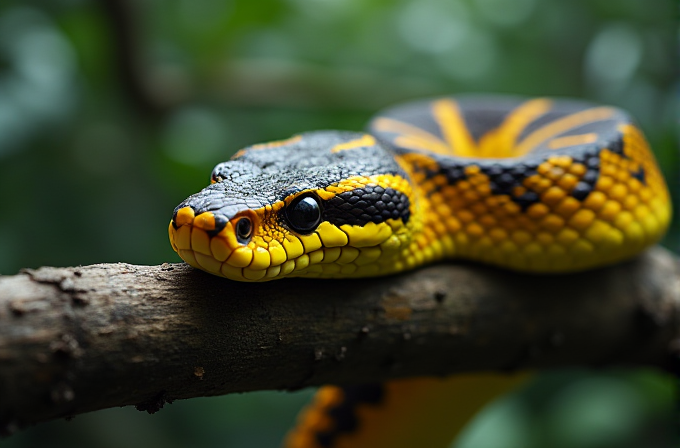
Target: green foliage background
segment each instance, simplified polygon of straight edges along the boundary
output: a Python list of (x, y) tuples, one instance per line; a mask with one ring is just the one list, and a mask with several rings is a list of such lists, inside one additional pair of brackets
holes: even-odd
[[(627, 108), (637, 117), (653, 146), (674, 194), (678, 191), (677, 110), (677, 4), (669, 0), (181, 0), (107, 0), (3, 0), (0, 9), (0, 274), (13, 274), (23, 267), (74, 265), (118, 261), (146, 264), (179, 261), (167, 241), (166, 227), (174, 205), (206, 184), (212, 167), (244, 145), (287, 137), (299, 131), (327, 128), (360, 130), (375, 110), (399, 101), (424, 96), (474, 91), (582, 97)], [(524, 390), (490, 407), (456, 446), (461, 448), (508, 447), (680, 447), (668, 420), (674, 399), (671, 379), (654, 371), (578, 371), (547, 372)], [(311, 391), (293, 394), (266, 392), (176, 402), (152, 417), (129, 408), (108, 410), (77, 417), (74, 421), (43, 424), (0, 441), (2, 447), (71, 446), (274, 447)], [(137, 84), (128, 82), (120, 68), (121, 31), (135, 30), (124, 56), (135, 61)], [(133, 20), (116, 25), (110, 10), (125, 5)], [(664, 244), (673, 249), (680, 249), (680, 233), (675, 225)]]

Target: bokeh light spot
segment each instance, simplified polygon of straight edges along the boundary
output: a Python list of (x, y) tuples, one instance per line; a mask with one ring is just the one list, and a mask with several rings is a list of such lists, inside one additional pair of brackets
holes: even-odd
[(529, 19), (535, 8), (536, 4), (536, 0), (475, 0), (474, 2), (482, 16), (490, 22), (496, 25), (510, 27), (518, 25)]
[(398, 12), (396, 24), (400, 35), (406, 44), (414, 50), (425, 53), (437, 54), (445, 52), (462, 43), (470, 29), (470, 15), (467, 8), (463, 3), (457, 2), (446, 3), (432, 0), (416, 0), (408, 3)]
[(557, 436), (556, 440), (562, 441), (559, 446), (590, 448), (605, 446), (625, 446), (625, 441), (638, 433), (644, 406), (638, 392), (629, 385), (614, 378), (600, 377), (590, 377), (581, 380), (564, 390), (552, 401), (548, 424)]
[(220, 155), (226, 154), (229, 134), (228, 126), (216, 113), (204, 108), (196, 107), (182, 109), (173, 115), (167, 122), (162, 134), (163, 149), (168, 156), (176, 161), (189, 165), (199, 166), (218, 159)]
[(606, 88), (613, 89), (622, 87), (632, 78), (642, 59), (643, 45), (639, 34), (634, 28), (624, 23), (612, 23), (604, 26), (594, 37), (587, 47), (584, 64), (587, 81), (593, 89)]

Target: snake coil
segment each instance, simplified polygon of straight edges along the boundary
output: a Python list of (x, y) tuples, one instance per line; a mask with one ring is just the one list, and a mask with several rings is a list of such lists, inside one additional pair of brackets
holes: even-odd
[[(243, 281), (264, 281), (288, 277), (359, 277), (391, 274), (444, 258), (467, 258), (519, 271), (562, 272), (582, 270), (627, 259), (660, 239), (669, 224), (671, 212), (668, 190), (644, 137), (628, 115), (619, 109), (574, 100), (485, 96), (466, 96), (458, 98), (444, 97), (395, 106), (379, 113), (370, 122), (367, 133), (324, 131), (304, 133), (285, 140), (251, 146), (236, 153), (232, 160), (218, 164), (212, 172), (212, 184), (182, 202), (175, 210), (168, 230), (173, 248), (188, 264), (216, 275)], [(450, 393), (476, 410), (497, 393), (520, 382), (521, 378), (455, 378), (451, 380), (422, 379), (393, 381), (383, 385), (321, 388), (313, 405), (301, 415), (298, 427), (289, 434), (285, 445), (290, 448), (447, 446), (447, 431), (413, 429), (425, 423), (450, 430), (459, 429), (470, 416), (432, 410), (448, 404)]]
[(643, 135), (626, 113), (616, 108), (563, 99), (469, 96), (419, 101), (386, 109), (371, 120), (367, 134), (336, 131), (308, 132), (286, 140), (250, 146), (214, 168), (211, 185), (185, 200), (175, 209), (169, 230), (172, 247), (187, 263), (214, 274), (241, 281), (263, 281), (287, 277), (358, 277), (390, 274), (443, 258), (467, 258), (521, 271), (548, 272), (581, 270), (629, 258), (656, 241), (664, 234), (670, 220), (670, 203), (666, 186)]

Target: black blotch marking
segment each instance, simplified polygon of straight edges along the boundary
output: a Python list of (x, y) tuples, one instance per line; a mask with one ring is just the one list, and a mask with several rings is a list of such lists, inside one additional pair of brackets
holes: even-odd
[(467, 179), (467, 175), (462, 167), (455, 166), (447, 169), (443, 174), (446, 176), (450, 183), (458, 182), (458, 181)]
[(646, 185), (646, 177), (644, 169), (641, 166), (637, 172), (635, 172), (631, 173), (631, 176), (636, 179), (640, 181), (643, 185)]
[(620, 137), (615, 140), (611, 143), (608, 148), (610, 151), (626, 158), (629, 158), (624, 154), (623, 147), (623, 136), (621, 135)]
[[(574, 163), (581, 163), (587, 167), (587, 171), (580, 180), (572, 191), (570, 195), (580, 201), (585, 200), (589, 194), (593, 191), (600, 176), (600, 150), (607, 149), (613, 153), (618, 155), (623, 158), (631, 160), (625, 153), (624, 148), (623, 135), (621, 134), (605, 148), (601, 148), (591, 145), (585, 146), (578, 152), (571, 153)], [(645, 184), (645, 174), (644, 170), (641, 166), (637, 172), (631, 172), (632, 177), (638, 179), (641, 183)]]
[(222, 230), (223, 230), (226, 225), (228, 221), (227, 221), (226, 217), (223, 216), (218, 214), (213, 214), (215, 223), (215, 229), (206, 232), (210, 237), (214, 237), (215, 236)]
[(585, 200), (589, 194), (593, 191), (596, 183), (599, 177), (599, 170), (600, 164), (599, 153), (602, 149), (594, 145), (584, 145), (578, 150), (571, 150), (568, 155), (572, 158), (572, 163), (586, 166), (586, 171), (570, 193), (571, 196), (580, 201)]
[(594, 155), (587, 158), (586, 162), (586, 166), (590, 169), (594, 170), (598, 170), (600, 166), (600, 160), (598, 155)]
[(583, 201), (593, 189), (593, 185), (586, 182), (580, 181), (576, 185), (570, 194), (579, 201)]
[(538, 194), (532, 191), (527, 191), (527, 192), (518, 197), (511, 197), (522, 209), (522, 210), (526, 210), (530, 205), (540, 202), (540, 198)]
[(454, 185), (458, 182), (469, 179), (465, 171), (465, 167), (469, 165), (458, 160), (445, 157), (434, 157), (438, 164), (438, 169), (433, 170), (429, 169), (426, 170), (422, 169), (420, 171), (425, 174), (426, 178), (430, 179), (436, 176), (441, 175), (445, 176), (447, 180), (446, 185), (439, 185), (427, 193), (430, 195), (440, 191), (448, 185)]
[(485, 174), (489, 177), (491, 191), (495, 195), (507, 195), (516, 203), (520, 206), (523, 211), (533, 204), (540, 202), (540, 196), (533, 191), (528, 191), (518, 196), (513, 193), (516, 187), (522, 186), (525, 179), (535, 174), (538, 163), (532, 160), (522, 160), (509, 164), (502, 165), (497, 163), (489, 166), (480, 166), (481, 172)]
[(581, 180), (581, 181), (586, 183), (589, 184), (594, 184), (597, 180), (599, 177), (599, 170), (597, 169), (589, 169), (584, 175)]
[(315, 434), (317, 441), (320, 446), (328, 448), (332, 447), (336, 439), (344, 433), (350, 433), (356, 431), (361, 425), (357, 417), (357, 408), (363, 404), (378, 405), (383, 401), (385, 392), (383, 386), (379, 384), (370, 384), (366, 385), (348, 386), (343, 387), (344, 396), (344, 400), (336, 406), (328, 409), (326, 414), (333, 419), (333, 429)]
[(410, 217), (410, 201), (406, 194), (391, 188), (383, 188), (379, 186), (366, 186), (357, 189), (342, 193), (322, 203), (322, 220), (327, 221), (337, 226), (345, 224), (363, 226), (370, 222), (381, 223), (389, 219), (401, 219), (406, 224)]
[[(537, 168), (545, 159), (545, 155), (531, 155), (522, 159), (516, 159), (500, 162), (494, 161), (478, 160), (473, 163), (466, 163), (458, 159), (453, 159), (442, 157), (436, 159), (439, 164), (439, 170), (428, 170), (426, 174), (428, 178), (443, 174), (447, 179), (447, 185), (454, 185), (458, 182), (469, 178), (465, 173), (465, 167), (472, 165), (479, 166), (481, 172), (488, 176), (492, 195), (507, 195), (524, 210), (534, 203), (540, 202), (539, 196), (535, 193), (530, 191), (518, 196), (513, 194), (514, 187), (522, 186), (525, 179), (535, 174)], [(436, 189), (432, 193), (442, 190), (443, 186)]]

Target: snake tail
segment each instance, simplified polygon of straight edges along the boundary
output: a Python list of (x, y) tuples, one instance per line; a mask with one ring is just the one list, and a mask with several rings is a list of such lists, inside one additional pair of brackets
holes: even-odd
[(371, 447), (412, 448), (416, 447), (447, 448), (452, 440), (478, 412), (489, 402), (524, 383), (530, 375), (475, 374), (454, 376), (445, 379), (435, 378), (421, 378), (396, 380), (381, 384), (358, 386), (324, 386), (318, 391), (313, 402), (300, 414), (297, 425), (286, 437), (282, 448), (367, 448)]

